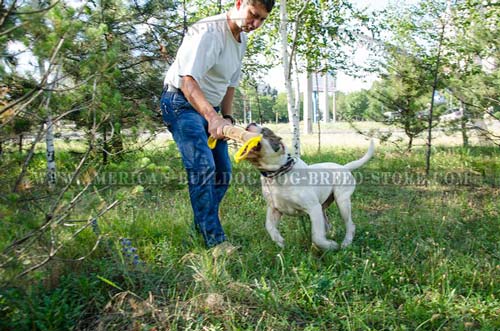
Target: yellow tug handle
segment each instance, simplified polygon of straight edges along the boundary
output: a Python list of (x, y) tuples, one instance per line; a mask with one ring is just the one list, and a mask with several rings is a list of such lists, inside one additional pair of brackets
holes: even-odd
[[(253, 148), (259, 144), (262, 138), (262, 135), (256, 135), (252, 133), (247, 132), (243, 129), (232, 127), (227, 126), (223, 128), (224, 135), (228, 138), (233, 139), (240, 142), (243, 142), (243, 146), (239, 149), (235, 155), (235, 160), (237, 163), (246, 158)], [(210, 149), (214, 149), (216, 146), (218, 140), (211, 136), (208, 139), (207, 143)]]
[(210, 136), (208, 139), (207, 143), (209, 148), (212, 149), (214, 149), (216, 147), (217, 139), (213, 138), (215, 137)]
[(237, 163), (238, 163), (246, 158), (253, 148), (259, 144), (262, 138), (262, 135), (258, 135), (260, 136), (253, 137), (248, 140), (244, 144), (237, 152), (234, 157), (236, 162)]

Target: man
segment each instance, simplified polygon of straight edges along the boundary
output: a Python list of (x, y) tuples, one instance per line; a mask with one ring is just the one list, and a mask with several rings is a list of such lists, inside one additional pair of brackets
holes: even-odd
[(231, 165), (228, 153), (227, 143), (223, 140), (219, 141), (213, 151), (208, 148), (207, 141), (209, 136), (219, 139), (223, 139), (222, 128), (235, 123), (232, 117), (232, 103), (236, 87), (240, 79), (242, 59), (246, 49), (247, 38), (246, 33), (259, 28), (272, 10), (275, 0), (236, 0), (235, 5), (229, 12), (203, 19), (191, 27), (184, 39), (174, 62), (166, 74), (161, 102), (163, 120), (172, 134), (182, 157), (183, 163), (188, 175), (189, 192), (196, 228), (202, 235), (207, 247), (213, 247), (225, 243), (217, 247), (229, 253), (234, 247), (227, 240), (219, 219), (219, 205), (227, 190), (231, 175)]

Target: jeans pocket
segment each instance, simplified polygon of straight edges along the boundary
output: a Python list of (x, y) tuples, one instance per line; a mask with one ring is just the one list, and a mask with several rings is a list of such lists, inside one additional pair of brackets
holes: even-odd
[(176, 115), (178, 115), (184, 110), (191, 107), (191, 106), (183, 94), (179, 93), (174, 93), (171, 99), (171, 108)]
[(171, 132), (171, 127), (173, 122), (184, 112), (193, 109), (192, 107), (183, 94), (176, 92), (165, 92), (162, 96), (160, 106), (162, 113), (163, 122)]
[(162, 120), (169, 130), (174, 119), (175, 114), (173, 112), (171, 101), (171, 95), (168, 94), (170, 93), (163, 93), (162, 98), (161, 96), (160, 107), (162, 116)]

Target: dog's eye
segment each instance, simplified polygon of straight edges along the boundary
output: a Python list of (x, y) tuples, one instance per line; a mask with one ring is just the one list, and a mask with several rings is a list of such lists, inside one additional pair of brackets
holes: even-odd
[(281, 143), (277, 142), (273, 142), (272, 141), (271, 146), (274, 151), (274, 152), (278, 152), (279, 151), (281, 147)]

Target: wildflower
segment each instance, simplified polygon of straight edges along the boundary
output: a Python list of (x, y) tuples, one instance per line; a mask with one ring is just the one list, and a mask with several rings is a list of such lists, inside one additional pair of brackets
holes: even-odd
[(142, 262), (140, 259), (139, 255), (136, 253), (138, 252), (137, 248), (132, 246), (132, 242), (130, 239), (126, 238), (121, 238), (119, 241), (122, 247), (122, 252), (125, 258), (125, 259), (128, 263), (132, 263), (133, 265), (137, 265), (141, 263)]

